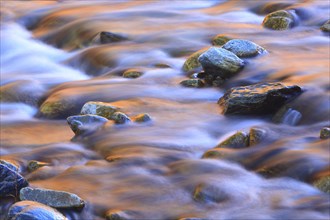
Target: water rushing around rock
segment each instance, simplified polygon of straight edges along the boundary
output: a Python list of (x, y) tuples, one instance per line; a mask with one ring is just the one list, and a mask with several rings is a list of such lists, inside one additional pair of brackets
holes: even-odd
[[(105, 219), (107, 213), (121, 213), (134, 219), (177, 219), (190, 217), (212, 219), (329, 219), (329, 195), (313, 186), (314, 182), (330, 175), (329, 139), (319, 139), (320, 129), (330, 125), (329, 35), (319, 29), (329, 18), (329, 5), (327, 1), (288, 1), (284, 4), (261, 1), (127, 1), (1, 1), (1, 86), (0, 90), (1, 110), (1, 159), (17, 162), (31, 187), (64, 191), (76, 194), (87, 203), (82, 210), (59, 210), (69, 219)], [(244, 39), (254, 42), (267, 50), (267, 54), (244, 59), (245, 68), (219, 87), (193, 88), (184, 87), (179, 83), (190, 76), (181, 69), (188, 56), (201, 49), (212, 46), (212, 38), (221, 33), (231, 39)], [(260, 116), (223, 116), (217, 102), (227, 89), (237, 86), (244, 86), (261, 82), (281, 82), (285, 84), (300, 86), (304, 92), (297, 98), (280, 109), (277, 114)], [(140, 123), (115, 124), (110, 121), (101, 129), (75, 137), (66, 121), (66, 117), (79, 114), (83, 105), (88, 101), (109, 102), (130, 117), (144, 113), (150, 115), (151, 121)], [(238, 131), (247, 132), (253, 127), (263, 130), (262, 139), (255, 145), (233, 149), (229, 147), (215, 148), (219, 143)], [(292, 29), (282, 31), (268, 30), (261, 25), (266, 14), (281, 9), (289, 10), (294, 16), (295, 23)], [(10, 197), (0, 201), (0, 219), (4, 219), (9, 207), (15, 200)], [(132, 68), (140, 70), (141, 76), (134, 78), (121, 77), (125, 71)], [(40, 161), (48, 164), (31, 172), (26, 169), (30, 161)], [(115, 42), (99, 38), (102, 31), (114, 33), (119, 40)]]

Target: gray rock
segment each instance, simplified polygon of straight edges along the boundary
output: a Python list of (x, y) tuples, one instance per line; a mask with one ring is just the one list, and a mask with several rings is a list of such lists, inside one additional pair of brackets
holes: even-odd
[(216, 36), (212, 39), (212, 45), (217, 46), (221, 46), (228, 42), (228, 41), (232, 40), (232, 39), (224, 35), (220, 34)]
[(184, 80), (180, 82), (181, 85), (185, 87), (187, 87), (200, 88), (204, 86), (204, 84), (202, 80), (198, 79), (186, 79), (188, 80)]
[(21, 201), (12, 205), (9, 210), (7, 216), (6, 220), (67, 220), (67, 218), (62, 214), (55, 209), (37, 202), (31, 201)]
[(142, 113), (142, 114), (137, 115), (133, 117), (133, 121), (139, 123), (150, 121), (151, 121), (151, 119), (150, 115), (146, 113)]
[(267, 28), (275, 30), (286, 30), (292, 28), (294, 25), (294, 17), (290, 12), (283, 10), (278, 10), (280, 11), (276, 11), (269, 14), (264, 18), (262, 25)]
[(80, 208), (84, 206), (85, 202), (81, 198), (74, 194), (68, 192), (45, 189), (37, 188), (25, 187), (20, 190), (20, 199), (23, 200), (27, 200), (34, 201), (56, 208)]
[(280, 83), (261, 83), (248, 86), (235, 87), (226, 92), (223, 97), (219, 99), (218, 103), (222, 108), (222, 114), (267, 114), (272, 113), (275, 111), (287, 102), (297, 97), (302, 91), (300, 87), (295, 85), (290, 86), (286, 86)]
[(223, 45), (223, 48), (227, 50), (232, 52), (239, 57), (251, 57), (256, 56), (265, 52), (266, 50), (260, 46), (252, 42), (251, 41), (238, 39), (234, 39), (229, 41)]
[(325, 32), (330, 32), (330, 20), (329, 20), (319, 28), (321, 29), (321, 30)]
[(109, 32), (104, 31), (100, 33), (100, 43), (103, 44), (118, 42), (128, 40), (128, 38), (122, 35), (110, 32)]
[(220, 147), (237, 148), (243, 148), (248, 146), (249, 142), (249, 136), (247, 133), (240, 131), (237, 132), (226, 139), (216, 146), (216, 147)]
[(28, 186), (28, 183), (23, 176), (21, 176), (18, 172), (18, 168), (11, 164), (6, 163), (2, 162), (4, 163), (0, 163), (0, 197), (12, 196), (16, 197), (18, 194), (20, 189), (24, 187)]
[(0, 159), (0, 164), (2, 164), (9, 168), (10, 169), (19, 173), (21, 172), (21, 167), (17, 164), (14, 162), (8, 160), (4, 160)]
[(320, 138), (322, 139), (326, 139), (330, 138), (330, 127), (325, 127), (321, 129), (320, 134)]
[(73, 132), (77, 135), (79, 135), (89, 131), (94, 131), (105, 124), (109, 120), (101, 116), (96, 115), (92, 115), (86, 114), (88, 115), (79, 115), (71, 116), (67, 118), (67, 121), (71, 128)]
[(199, 56), (198, 60), (201, 64), (204, 70), (207, 74), (211, 74), (215, 76), (219, 76), (225, 79), (225, 78), (229, 78), (240, 71), (244, 66), (244, 61), (242, 60), (233, 53), (229, 51), (222, 48), (211, 47), (211, 48)]
[(114, 121), (117, 124), (124, 124), (132, 121), (131, 120), (125, 113), (120, 112), (116, 112), (114, 113), (113, 113), (110, 119)]
[(81, 110), (81, 114), (83, 115), (85, 114), (89, 114), (101, 116), (108, 119), (111, 119), (111, 116), (116, 112), (120, 110), (120, 109), (116, 107), (109, 104), (110, 103), (100, 102), (91, 101), (84, 104)]

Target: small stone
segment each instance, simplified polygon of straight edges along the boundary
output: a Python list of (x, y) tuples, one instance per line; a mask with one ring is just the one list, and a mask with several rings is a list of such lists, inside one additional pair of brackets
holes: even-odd
[(209, 74), (222, 77), (223, 79), (232, 77), (232, 76), (240, 71), (244, 66), (244, 61), (242, 60), (233, 53), (229, 51), (222, 48), (220, 48), (212, 47), (199, 56), (198, 60), (201, 64), (204, 70), (207, 74)]
[(158, 68), (170, 68), (172, 67), (168, 64), (164, 63), (156, 63), (154, 66)]
[(269, 14), (264, 18), (262, 25), (267, 28), (275, 30), (286, 30), (292, 28), (294, 24), (294, 17), (290, 12), (283, 10), (278, 10), (280, 11), (276, 11)]
[(126, 70), (123, 74), (122, 76), (125, 78), (137, 78), (143, 75), (144, 74), (140, 71), (136, 69), (128, 69), (130, 70)]
[(329, 20), (319, 28), (321, 29), (321, 30), (325, 32), (330, 32), (330, 20)]
[(265, 136), (266, 135), (266, 131), (264, 129), (258, 128), (251, 128), (249, 134), (249, 146), (253, 146), (259, 144)]
[(47, 163), (34, 160), (32, 160), (28, 162), (27, 168), (29, 172), (32, 172), (40, 168), (41, 167), (45, 166), (49, 166), (51, 164)]
[(137, 217), (135, 212), (134, 211), (124, 210), (108, 210), (105, 215), (106, 216), (106, 220), (125, 220), (136, 219)]
[(109, 120), (101, 116), (88, 114), (86, 115), (79, 115), (71, 116), (67, 118), (67, 121), (70, 126), (70, 127), (72, 130), (76, 135), (80, 135), (89, 131), (94, 131), (98, 129), (98, 128), (102, 126)]
[(326, 139), (330, 138), (330, 127), (325, 127), (321, 129), (320, 134), (320, 138), (322, 139)]
[(313, 185), (320, 190), (327, 193), (330, 193), (330, 176), (325, 176), (313, 182)]
[(207, 48), (203, 48), (203, 49), (197, 51), (189, 56), (185, 62), (183, 66), (183, 70), (186, 72), (190, 71), (197, 68), (201, 66), (200, 62), (198, 61), (198, 57), (207, 50)]
[(181, 85), (185, 87), (187, 87), (200, 88), (204, 86), (204, 84), (202, 80), (198, 79), (187, 79), (189, 80), (184, 80), (180, 82)]
[(218, 203), (222, 202), (227, 199), (228, 199), (228, 195), (216, 185), (204, 184), (199, 184), (195, 189), (193, 195), (194, 200), (200, 202), (213, 202)]
[(81, 110), (81, 113), (82, 115), (89, 114), (101, 116), (108, 119), (111, 119), (111, 116), (116, 112), (120, 110), (120, 109), (108, 103), (103, 102), (99, 102), (92, 101), (85, 103)]
[(14, 203), (10, 208), (8, 212), (6, 220), (48, 220), (46, 219), (53, 220), (67, 220), (67, 218), (57, 210), (43, 204), (37, 202), (31, 201), (21, 201)]
[(229, 137), (225, 140), (216, 146), (216, 147), (220, 148), (221, 147), (238, 148), (243, 148), (248, 146), (249, 142), (249, 135), (244, 132), (240, 131), (237, 132)]
[(0, 197), (14, 196), (15, 198), (18, 194), (20, 189), (24, 187), (28, 186), (28, 183), (23, 176), (21, 176), (18, 172), (18, 170), (14, 165), (6, 163), (2, 162), (4, 163), (0, 163)]
[(265, 52), (266, 50), (260, 46), (252, 42), (247, 40), (236, 39), (228, 41), (225, 45), (224, 43), (223, 48), (229, 51), (230, 51), (239, 57), (251, 57), (256, 56)]
[(139, 123), (150, 121), (151, 121), (151, 118), (149, 114), (145, 113), (141, 114), (140, 114), (133, 117), (133, 121)]
[(212, 86), (217, 87), (219, 87), (224, 84), (225, 80), (221, 77), (217, 76), (212, 82)]
[(212, 45), (217, 46), (221, 46), (228, 42), (228, 41), (232, 40), (232, 39), (224, 35), (220, 34), (216, 36), (212, 39)]
[(280, 83), (261, 83), (247, 86), (235, 87), (227, 91), (224, 96), (219, 99), (218, 103), (222, 108), (222, 114), (267, 114), (272, 113), (275, 111), (287, 102), (297, 97), (302, 91), (300, 87), (295, 85), (290, 86), (286, 86)]
[(109, 32), (104, 31), (100, 33), (100, 43), (103, 44), (118, 42), (128, 40), (128, 38), (122, 35), (110, 32)]
[(113, 113), (110, 119), (111, 120), (112, 120), (117, 124), (124, 124), (129, 122), (132, 120), (124, 113), (120, 112), (116, 112), (114, 113)]
[(23, 200), (27, 200), (34, 201), (56, 208), (80, 208), (84, 206), (85, 204), (84, 200), (83, 200), (75, 194), (63, 191), (58, 191), (46, 189), (37, 188), (25, 187), (20, 190), (20, 199)]

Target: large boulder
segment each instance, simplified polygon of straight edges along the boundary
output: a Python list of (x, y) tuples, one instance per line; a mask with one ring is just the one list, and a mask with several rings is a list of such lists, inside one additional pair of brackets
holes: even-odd
[(229, 78), (240, 71), (244, 66), (244, 61), (242, 60), (233, 53), (225, 49), (221, 48), (212, 47), (199, 56), (198, 60), (201, 64), (204, 70), (207, 74), (210, 74), (215, 76), (219, 76), (223, 78)]
[(79, 115), (71, 116), (67, 118), (67, 121), (70, 126), (70, 127), (75, 134), (78, 135), (82, 134), (88, 131), (94, 131), (103, 125), (109, 120), (101, 116), (96, 115), (92, 115), (86, 114), (88, 115)]
[(265, 49), (258, 45), (248, 40), (235, 39), (229, 41), (223, 45), (223, 48), (229, 51), (230, 51), (239, 57), (251, 57), (256, 56), (265, 52)]
[(112, 115), (120, 109), (108, 103), (103, 102), (99, 102), (91, 101), (84, 104), (81, 110), (81, 113), (82, 115), (89, 114), (101, 116), (108, 119), (111, 119)]
[(218, 103), (222, 108), (222, 114), (265, 114), (272, 113), (275, 111), (287, 102), (293, 99), (303, 92), (298, 85), (287, 86), (281, 83), (260, 83), (256, 84), (247, 86), (235, 87), (226, 92), (223, 97), (219, 99)]
[(34, 201), (56, 208), (80, 208), (84, 206), (85, 204), (84, 200), (72, 193), (62, 191), (58, 191), (46, 189), (36, 188), (26, 187), (20, 190), (20, 199), (23, 200), (27, 200)]
[(0, 198), (2, 197), (13, 196), (17, 196), (20, 189), (24, 187), (28, 186), (28, 183), (23, 176), (22, 176), (18, 173), (18, 169), (16, 169), (14, 165), (12, 165), (9, 163), (0, 163)]
[(53, 220), (67, 220), (67, 218), (62, 214), (55, 209), (37, 202), (31, 201), (21, 201), (12, 205), (9, 210), (7, 216), (6, 220), (48, 220), (46, 219)]
[(276, 11), (269, 14), (264, 18), (262, 25), (267, 28), (275, 30), (286, 30), (292, 28), (294, 25), (294, 17), (290, 12), (283, 10), (278, 10), (280, 11)]

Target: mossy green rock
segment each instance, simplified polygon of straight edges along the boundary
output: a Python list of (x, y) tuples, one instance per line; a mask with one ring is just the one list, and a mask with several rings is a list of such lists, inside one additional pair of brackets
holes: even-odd
[(330, 138), (330, 127), (325, 127), (321, 129), (320, 134), (320, 138), (322, 139), (326, 139)]
[(221, 148), (219, 147), (237, 148), (243, 148), (248, 146), (249, 142), (249, 136), (247, 133), (240, 131), (237, 132), (229, 137), (225, 140), (216, 146), (216, 147)]
[(68, 220), (65, 216), (55, 209), (40, 203), (32, 201), (21, 201), (14, 203), (9, 209), (6, 220)]
[(200, 62), (198, 61), (198, 57), (208, 49), (209, 48), (202, 48), (204, 49), (199, 50), (194, 53), (190, 55), (184, 63), (183, 68), (184, 71), (187, 72), (192, 70), (201, 66)]
[(69, 114), (75, 109), (76, 109), (75, 103), (68, 100), (62, 100), (58, 101), (46, 100), (40, 107), (39, 111), (42, 116), (50, 119), (54, 119), (65, 118)]
[(122, 76), (125, 78), (137, 78), (143, 75), (143, 72), (140, 71), (136, 69), (128, 69), (130, 70), (126, 70), (123, 74)]
[(84, 206), (85, 204), (84, 200), (83, 200), (75, 194), (63, 191), (59, 191), (46, 189), (37, 188), (25, 187), (20, 190), (20, 199), (23, 200), (27, 200), (34, 201), (56, 208), (80, 208)]
[(138, 115), (137, 115), (133, 117), (133, 121), (139, 123), (147, 122), (152, 120), (149, 114), (145, 113), (143, 113)]
[(297, 97), (302, 91), (300, 87), (296, 85), (288, 86), (281, 83), (261, 83), (257, 84), (246, 86), (235, 87), (227, 91), (224, 96), (219, 99), (218, 104), (221, 106), (223, 114), (266, 114), (273, 113), (287, 102)]
[(88, 131), (93, 131), (97, 129), (103, 125), (109, 120), (101, 116), (88, 114), (86, 115), (79, 115), (71, 116), (67, 118), (67, 121), (70, 126), (70, 127), (72, 130), (76, 135), (80, 135)]
[(199, 56), (198, 60), (201, 64), (205, 72), (214, 76), (219, 76), (224, 79), (232, 77), (232, 76), (240, 71), (244, 66), (244, 61), (242, 60), (233, 53), (223, 48), (212, 47), (206, 51)]
[(260, 46), (252, 42), (247, 40), (235, 39), (229, 41), (223, 45), (223, 48), (230, 51), (239, 57), (251, 57), (256, 56), (265, 52), (266, 50)]
[(224, 35), (220, 34), (216, 36), (212, 39), (212, 45), (217, 46), (221, 46), (228, 42), (228, 41), (232, 40), (232, 39)]
[(330, 176), (327, 176), (323, 177), (313, 182), (313, 185), (320, 190), (327, 193), (330, 193)]
[(329, 20), (319, 28), (321, 29), (321, 30), (325, 32), (330, 32), (330, 20)]
[(251, 128), (249, 132), (249, 146), (251, 146), (259, 144), (264, 138), (266, 134), (266, 131), (263, 129), (255, 127), (256, 128)]
[(269, 14), (264, 18), (262, 25), (267, 28), (275, 30), (286, 30), (292, 28), (294, 24), (294, 19), (293, 15), (289, 12), (284, 10), (278, 10), (280, 11), (276, 11)]
[(204, 84), (202, 80), (198, 79), (186, 79), (188, 80), (184, 80), (180, 82), (181, 85), (185, 87), (189, 87), (200, 88), (204, 86)]
[(27, 168), (29, 172), (32, 172), (44, 166), (48, 166), (51, 164), (47, 163), (34, 160), (32, 160), (28, 162)]
[(115, 114), (114, 112), (110, 118), (110, 120), (112, 120), (117, 124), (123, 124), (131, 122), (131, 120), (125, 113), (119, 112), (115, 112)]
[(81, 110), (81, 114), (89, 114), (101, 116), (108, 119), (111, 119), (112, 115), (116, 112), (120, 110), (120, 109), (108, 103), (102, 102), (98, 102), (92, 101), (84, 104)]

